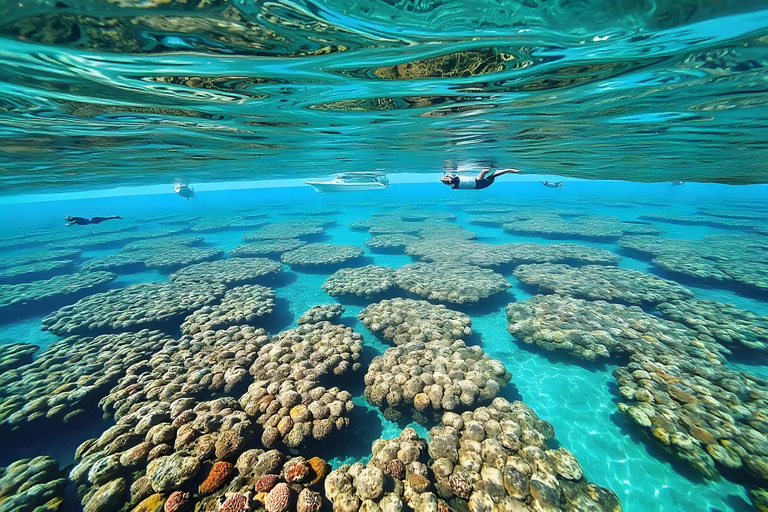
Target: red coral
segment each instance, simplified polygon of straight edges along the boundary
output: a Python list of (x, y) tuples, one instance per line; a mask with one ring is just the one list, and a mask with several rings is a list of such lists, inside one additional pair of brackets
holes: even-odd
[(288, 508), (291, 490), (286, 483), (279, 483), (268, 493), (265, 499), (265, 508), (266, 512), (283, 512)]
[(284, 466), (285, 480), (289, 483), (300, 482), (307, 477), (310, 471), (310, 468), (306, 461), (303, 457), (297, 457), (288, 461)]
[(190, 493), (180, 491), (176, 491), (171, 494), (167, 500), (164, 505), (164, 512), (178, 512), (184, 508), (189, 503)]
[(404, 464), (401, 460), (397, 459), (393, 459), (387, 464), (385, 469), (385, 473), (397, 479), (402, 480), (405, 478), (406, 473), (406, 469)]
[(208, 475), (199, 487), (199, 491), (203, 494), (209, 494), (222, 487), (233, 468), (233, 464), (228, 462), (220, 461), (213, 465)]
[(250, 509), (247, 496), (242, 494), (236, 493), (230, 495), (221, 505), (218, 512), (248, 512)]
[(256, 481), (255, 486), (255, 492), (268, 492), (272, 490), (279, 482), (279, 478), (277, 475), (269, 474), (261, 477)]

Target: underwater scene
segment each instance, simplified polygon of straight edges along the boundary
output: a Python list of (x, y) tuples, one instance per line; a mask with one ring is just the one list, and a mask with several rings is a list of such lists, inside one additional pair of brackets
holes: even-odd
[[(504, 175), (488, 190), (454, 190), (435, 181), (421, 183), (394, 174), (387, 189), (320, 194), (307, 185), (198, 192), (188, 201), (172, 193), (76, 198), (0, 205), (6, 231), (2, 240), (0, 423), (1, 510), (171, 511), (290, 510), (539, 511), (750, 510), (767, 505), (766, 402), (768, 398), (768, 209), (765, 186), (567, 181), (556, 187)], [(71, 212), (106, 212), (111, 218), (93, 225), (63, 224)]]
[(0, 3), (0, 512), (768, 512), (768, 7), (755, 0), (11, 0)]

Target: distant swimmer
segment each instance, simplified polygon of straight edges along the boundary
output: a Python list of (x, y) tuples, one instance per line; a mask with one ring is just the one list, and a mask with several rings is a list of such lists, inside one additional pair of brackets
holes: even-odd
[(685, 181), (681, 180), (674, 180), (676, 181), (672, 181), (671, 184), (673, 186), (680, 186), (686, 183)]
[(446, 172), (440, 180), (443, 184), (448, 185), (453, 189), (483, 189), (491, 185), (498, 176), (509, 173), (520, 173), (520, 170), (511, 168), (500, 170), (493, 169), (493, 166), (489, 166), (484, 169), (476, 176), (462, 176), (452, 172)]
[(178, 182), (175, 185), (175, 193), (182, 197), (186, 198), (188, 200), (192, 198), (196, 198), (194, 188), (190, 185), (184, 183)]
[(555, 182), (543, 181), (541, 182), (544, 186), (552, 188), (562, 188), (564, 187), (564, 183), (563, 181)]
[(108, 217), (93, 217), (89, 219), (84, 218), (80, 217), (67, 216), (65, 219), (67, 222), (66, 226), (70, 226), (75, 224), (80, 225), (98, 224), (106, 220), (115, 219), (123, 219), (118, 215)]

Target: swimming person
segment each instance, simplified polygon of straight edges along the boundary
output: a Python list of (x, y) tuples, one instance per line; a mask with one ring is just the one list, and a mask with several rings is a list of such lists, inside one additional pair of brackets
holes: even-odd
[(106, 220), (113, 219), (123, 219), (118, 215), (108, 217), (93, 217), (89, 219), (84, 218), (80, 217), (67, 216), (65, 219), (67, 222), (66, 226), (70, 226), (75, 224), (80, 225), (98, 224)]
[(564, 185), (563, 181), (556, 182), (542, 181), (541, 183), (545, 186), (552, 188), (562, 188)]
[(496, 177), (508, 173), (520, 173), (521, 171), (517, 169), (511, 168), (500, 170), (496, 170), (489, 166), (482, 170), (476, 177), (470, 176), (461, 176), (452, 172), (447, 172), (440, 180), (443, 184), (448, 185), (453, 189), (482, 189), (491, 185), (494, 181)]
[(197, 198), (193, 187), (185, 183), (177, 182), (175, 185), (175, 193), (182, 197), (186, 198), (188, 200), (192, 198)]

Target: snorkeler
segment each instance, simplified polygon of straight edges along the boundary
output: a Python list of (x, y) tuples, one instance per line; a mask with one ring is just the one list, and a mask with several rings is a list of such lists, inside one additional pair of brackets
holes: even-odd
[(67, 222), (66, 226), (70, 226), (75, 224), (80, 225), (98, 224), (106, 220), (113, 219), (123, 219), (118, 215), (108, 217), (93, 217), (89, 219), (84, 218), (80, 217), (67, 216), (65, 219)]
[[(511, 168), (500, 170), (495, 170), (491, 164), (481, 171), (476, 177), (470, 176), (461, 176), (453, 172), (446, 172), (440, 180), (443, 184), (448, 185), (453, 189), (483, 189), (493, 184), (496, 177), (507, 173), (520, 173), (521, 171), (517, 169)], [(453, 170), (456, 170), (455, 165)]]
[(193, 187), (185, 183), (177, 182), (175, 185), (175, 193), (182, 197), (186, 198), (188, 200), (192, 198), (197, 198)]
[(562, 188), (564, 187), (564, 183), (562, 181), (556, 182), (543, 181), (541, 182), (544, 186), (552, 188)]

